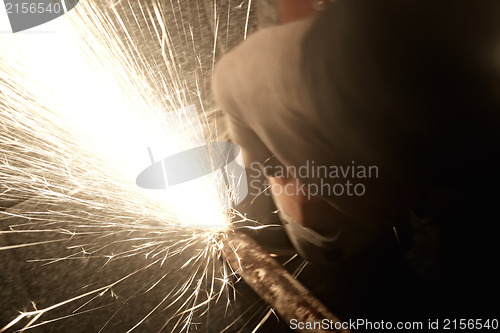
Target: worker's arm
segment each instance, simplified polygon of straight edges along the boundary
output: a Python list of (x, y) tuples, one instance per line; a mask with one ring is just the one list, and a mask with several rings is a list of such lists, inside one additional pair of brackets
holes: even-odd
[[(216, 66), (213, 84), (215, 99), (225, 113), (231, 139), (243, 149), (249, 184), (249, 199), (258, 198), (259, 194), (252, 185), (256, 178), (263, 175), (256, 166), (264, 163), (273, 156), (278, 164), (284, 166), (300, 166), (311, 160), (324, 165), (340, 163), (335, 157), (339, 154), (323, 144), (318, 133), (318, 127), (313, 123), (314, 112), (309, 105), (307, 92), (302, 82), (301, 67), (301, 52), (302, 40), (309, 30), (311, 20), (303, 20), (258, 31), (239, 46), (221, 59)], [(342, 232), (344, 243), (352, 248), (343, 251), (352, 252), (365, 242), (364, 237), (374, 235), (368, 228), (356, 227), (355, 220), (333, 201), (328, 201), (318, 196), (313, 196), (288, 186), (289, 192), (284, 195), (273, 192), (274, 200), (280, 211), (281, 219), (292, 223), (286, 223), (285, 227), (291, 238), (297, 239), (294, 245), (304, 257), (315, 260), (316, 256), (309, 256), (303, 245), (315, 244), (319, 249), (343, 246), (337, 239)], [(292, 185), (296, 178), (269, 176), (267, 182), (272, 185)], [(250, 217), (262, 215), (262, 210), (266, 215), (276, 216), (267, 204), (273, 201), (267, 200), (264, 208), (252, 205), (257, 212)], [(329, 128), (329, 124), (320, 124), (325, 131)], [(303, 235), (309, 236), (304, 241), (299, 237)], [(345, 238), (348, 233), (354, 236)]]
[(325, 9), (328, 4), (333, 1), (329, 0), (278, 0), (278, 4), (280, 16), (280, 23), (284, 24), (289, 23), (295, 21), (306, 19), (314, 15), (319, 11)]
[(279, 0), (279, 4), (280, 20), (283, 24), (299, 20), (304, 19), (311, 16), (315, 13), (315, 6), (316, 0)]

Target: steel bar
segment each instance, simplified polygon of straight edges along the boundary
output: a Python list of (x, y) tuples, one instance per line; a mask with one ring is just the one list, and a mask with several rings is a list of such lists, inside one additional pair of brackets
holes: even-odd
[[(282, 319), (289, 323), (294, 320), (301, 323), (316, 323), (317, 329), (296, 330), (300, 332), (351, 332), (346, 329), (341, 329), (341, 320), (332, 313), (305, 287), (288, 272), (249, 236), (236, 232), (229, 232), (223, 236), (223, 255), (234, 271), (243, 278), (248, 285), (267, 303), (276, 310)], [(317, 323), (328, 323), (327, 325), (321, 325)]]

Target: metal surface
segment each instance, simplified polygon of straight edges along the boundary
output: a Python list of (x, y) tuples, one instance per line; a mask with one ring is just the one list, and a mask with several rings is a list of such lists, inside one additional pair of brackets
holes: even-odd
[(341, 321), (322, 304), (317, 298), (267, 253), (249, 236), (231, 231), (223, 238), (223, 254), (234, 271), (243, 278), (250, 287), (265, 301), (278, 312), (282, 319), (289, 323), (293, 320), (302, 323), (316, 323), (327, 322), (330, 329), (316, 329), (296, 330), (300, 332), (351, 332), (345, 329), (335, 330), (334, 327), (340, 326)]

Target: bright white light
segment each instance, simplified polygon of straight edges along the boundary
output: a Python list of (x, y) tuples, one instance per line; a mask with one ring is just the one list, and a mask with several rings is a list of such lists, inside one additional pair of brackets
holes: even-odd
[[(155, 158), (160, 159), (198, 145), (204, 144), (200, 128), (183, 124), (165, 116), (167, 107), (149, 96), (148, 86), (120, 54), (113, 54), (109, 50), (120, 50), (104, 43), (97, 38), (82, 44), (82, 31), (77, 31), (71, 21), (78, 18), (73, 10), (67, 14), (47, 23), (24, 32), (14, 34), (8, 33), (9, 27), (6, 15), (2, 16), (0, 42), (2, 67), (8, 64), (10, 72), (19, 76), (8, 79), (22, 82), (25, 89), (36, 98), (36, 102), (53, 112), (52, 118), (54, 122), (69, 129), (75, 136), (70, 140), (79, 140), (82, 150), (89, 151), (106, 165), (106, 175), (112, 178), (110, 184), (120, 180), (120, 190), (134, 192), (139, 200), (146, 198), (161, 205), (165, 219), (181, 224), (208, 227), (225, 227), (227, 220), (224, 209), (227, 205), (227, 195), (216, 174), (171, 187), (164, 191), (154, 191), (141, 189), (135, 185), (135, 178), (150, 162), (147, 147), (155, 147)], [(81, 45), (92, 45), (95, 49), (86, 54)], [(99, 60), (87, 57), (90, 53), (99, 55)], [(29, 116), (33, 122), (38, 121), (36, 113)], [(93, 38), (88, 34), (84, 34), (84, 38)], [(88, 172), (103, 172), (98, 169)]]

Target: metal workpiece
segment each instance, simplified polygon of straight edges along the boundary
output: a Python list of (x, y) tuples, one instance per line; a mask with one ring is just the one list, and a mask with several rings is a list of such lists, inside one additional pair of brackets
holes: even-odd
[(235, 273), (241, 276), (248, 285), (288, 323), (328, 323), (328, 325), (316, 325), (321, 327), (317, 329), (308, 328), (303, 330), (297, 329), (296, 332), (351, 332), (346, 329), (334, 329), (341, 326), (341, 321), (306, 288), (265, 251), (257, 242), (247, 235), (236, 232), (229, 232), (222, 237), (223, 246), (222, 251), (225, 258)]

